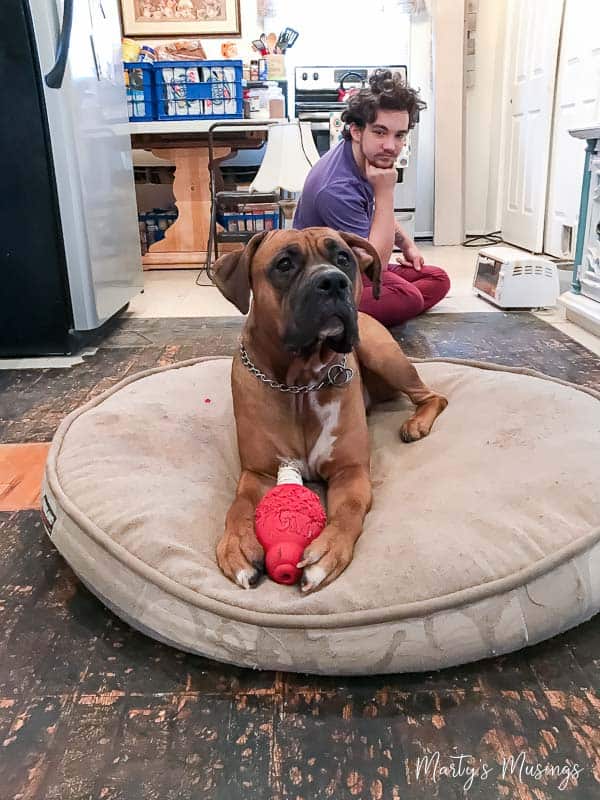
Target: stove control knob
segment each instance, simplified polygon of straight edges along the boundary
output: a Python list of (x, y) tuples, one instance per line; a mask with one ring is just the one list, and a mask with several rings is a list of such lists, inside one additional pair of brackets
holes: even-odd
[(319, 74), (318, 72), (314, 72), (313, 75), (313, 80), (317, 81), (319, 78)]
[(308, 76), (306, 72), (305, 72), (303, 73), (302, 74), (302, 80), (305, 81), (308, 79)]

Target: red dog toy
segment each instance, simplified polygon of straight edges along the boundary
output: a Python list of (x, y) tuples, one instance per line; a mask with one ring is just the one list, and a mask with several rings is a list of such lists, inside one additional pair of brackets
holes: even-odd
[(292, 585), (300, 579), (301, 571), (297, 566), (307, 545), (320, 534), (326, 523), (326, 516), (319, 499), (315, 493), (303, 486), (300, 471), (292, 462), (279, 467), (277, 485), (266, 493), (256, 508), (255, 523), (256, 536), (265, 550), (265, 564), (268, 575), (277, 583)]

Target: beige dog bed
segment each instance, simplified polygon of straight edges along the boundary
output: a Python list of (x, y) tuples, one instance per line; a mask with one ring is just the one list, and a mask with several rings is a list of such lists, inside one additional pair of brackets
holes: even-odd
[(43, 497), (43, 517), (52, 540), (82, 581), (116, 614), (150, 636), (192, 652), (244, 666), (315, 673), (360, 674), (436, 669), (510, 651), (540, 641), (586, 620), (600, 609), (600, 395), (555, 380), (486, 365), (438, 360), (419, 363), (424, 381), (447, 395), (451, 402), (427, 439), (406, 446), (396, 435), (401, 422), (411, 411), (403, 401), (378, 407), (370, 418), (374, 504), (348, 570), (331, 585), (311, 595), (264, 579), (256, 590), (243, 590), (227, 580), (216, 567), (215, 548), (237, 483), (239, 466), (229, 381), (230, 359), (199, 360), (135, 375), (70, 415), (58, 430), (49, 455)]

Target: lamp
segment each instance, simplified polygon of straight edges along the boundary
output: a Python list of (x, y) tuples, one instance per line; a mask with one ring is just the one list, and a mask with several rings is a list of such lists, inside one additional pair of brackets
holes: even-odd
[(266, 150), (260, 167), (250, 187), (250, 191), (267, 193), (279, 189), (289, 192), (296, 193), (301, 191), (305, 180), (311, 168), (319, 159), (319, 154), (314, 143), (309, 123), (296, 120), (291, 122), (269, 125)]

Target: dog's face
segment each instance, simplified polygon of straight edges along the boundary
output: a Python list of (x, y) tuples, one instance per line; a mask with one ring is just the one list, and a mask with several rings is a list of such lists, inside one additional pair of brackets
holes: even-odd
[(259, 233), (252, 238), (245, 249), (219, 258), (214, 267), (215, 282), (224, 295), (244, 313), (248, 313), (252, 291), (254, 318), (261, 327), (272, 329), (287, 350), (307, 357), (325, 342), (332, 350), (345, 353), (351, 351), (358, 339), (357, 307), (362, 291), (361, 273), (365, 272), (372, 280), (374, 297), (379, 295), (381, 265), (376, 251), (368, 241), (355, 235), (317, 227), (300, 230), (281, 230)]

